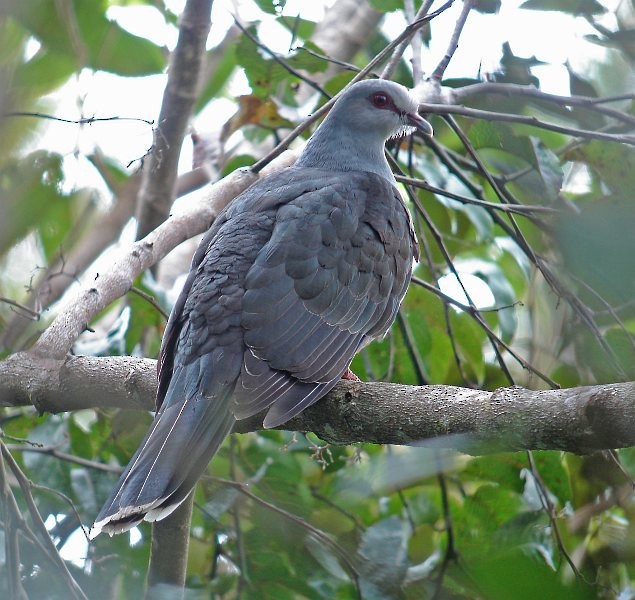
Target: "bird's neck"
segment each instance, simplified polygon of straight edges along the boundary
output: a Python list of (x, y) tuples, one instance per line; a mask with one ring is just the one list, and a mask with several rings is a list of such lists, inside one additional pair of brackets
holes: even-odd
[(376, 131), (367, 131), (353, 130), (340, 123), (329, 115), (308, 141), (295, 166), (325, 169), (332, 171), (364, 171), (376, 173), (394, 184), (395, 180), (384, 154), (384, 140), (378, 136)]

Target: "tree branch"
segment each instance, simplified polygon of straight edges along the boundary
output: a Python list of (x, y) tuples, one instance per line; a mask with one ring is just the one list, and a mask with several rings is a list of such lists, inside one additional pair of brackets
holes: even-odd
[[(531, 391), (518, 386), (488, 391), (440, 385), (419, 386), (341, 381), (326, 397), (280, 428), (287, 430), (312, 431), (324, 440), (339, 444), (359, 443), (427, 444), (475, 453), (483, 453), (529, 449), (551, 449), (582, 453), (605, 449), (635, 446), (635, 382), (619, 383), (555, 390)], [(42, 412), (56, 412), (101, 407), (124, 407), (130, 409), (152, 409), (156, 389), (155, 360), (131, 357), (95, 357), (73, 356), (64, 361), (56, 361), (21, 352), (0, 363), (0, 406), (20, 406), (33, 404)], [(263, 413), (237, 423), (235, 431), (246, 432), (262, 429)]]
[[(169, 218), (144, 238), (127, 247), (114, 256), (110, 268), (101, 274), (89, 285), (82, 287), (64, 305), (55, 319), (33, 347), (32, 352), (51, 358), (63, 359), (79, 335), (96, 315), (113, 301), (129, 291), (135, 278), (165, 256), (181, 242), (207, 230), (216, 215), (236, 196), (257, 180), (258, 176), (248, 170), (237, 170), (212, 186), (205, 197), (191, 203), (187, 211)], [(289, 152), (281, 156), (261, 172), (263, 176), (295, 162), (296, 152)]]
[[(483, 82), (452, 90), (450, 94), (454, 103), (462, 103), (468, 98), (476, 96), (481, 97), (488, 95), (517, 96), (529, 98), (543, 102), (547, 102), (562, 106), (573, 106), (582, 107), (616, 119), (630, 125), (635, 125), (635, 116), (619, 110), (602, 106), (602, 102), (607, 99), (576, 95), (564, 96), (547, 93), (532, 85), (524, 85), (509, 83)], [(635, 99), (635, 94), (630, 98)]]
[(433, 104), (423, 103), (419, 107), (420, 112), (431, 114), (458, 115), (490, 121), (496, 121), (520, 123), (568, 135), (588, 139), (595, 139), (635, 145), (635, 136), (631, 135), (607, 133), (564, 126), (543, 121), (533, 116), (520, 115), (470, 108), (458, 105)]
[(167, 216), (174, 199), (178, 159), (189, 119), (198, 95), (199, 80), (204, 58), (206, 42), (210, 27), (210, 19), (212, 0), (188, 0), (180, 17), (178, 42), (171, 56), (167, 81), (158, 122), (154, 135), (153, 148), (144, 169), (137, 211), (138, 226), (137, 239), (143, 238), (162, 222)]
[(460, 36), (469, 14), (473, 7), (473, 0), (464, 0), (463, 7), (455, 25), (446, 53), (432, 73), (431, 78), (434, 81), (440, 82), (454, 54), (457, 50)]

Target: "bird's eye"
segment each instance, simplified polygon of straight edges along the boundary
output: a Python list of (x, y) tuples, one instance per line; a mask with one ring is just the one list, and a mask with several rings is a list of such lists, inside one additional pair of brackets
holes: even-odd
[(390, 101), (389, 97), (384, 93), (379, 92), (371, 95), (371, 101), (374, 106), (381, 109), (385, 108), (389, 105)]

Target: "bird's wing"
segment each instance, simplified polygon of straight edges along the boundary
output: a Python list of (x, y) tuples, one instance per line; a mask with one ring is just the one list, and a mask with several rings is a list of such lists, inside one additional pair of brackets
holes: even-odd
[(370, 340), (384, 335), (394, 318), (409, 281), (415, 245), (407, 212), (395, 188), (378, 175), (352, 172), (345, 175), (324, 173), (324, 185), (302, 194), (279, 209), (271, 238), (263, 247), (246, 276), (242, 315), (246, 347), (241, 374), (233, 395), (235, 417), (244, 418), (270, 406), (264, 426), (275, 426), (293, 417), (326, 393), (339, 379), (360, 347)]
[(159, 365), (158, 411), (153, 423), (95, 522), (95, 531), (119, 532), (129, 528), (143, 519), (152, 520), (165, 517), (184, 499), (235, 422), (230, 409), (230, 398), (240, 373), (243, 356), (243, 333), (239, 322), (245, 276), (262, 246), (270, 238), (275, 212), (263, 213), (243, 212), (230, 219), (225, 214), (221, 215), (202, 243), (194, 258), (191, 272), (171, 315), (164, 338)]

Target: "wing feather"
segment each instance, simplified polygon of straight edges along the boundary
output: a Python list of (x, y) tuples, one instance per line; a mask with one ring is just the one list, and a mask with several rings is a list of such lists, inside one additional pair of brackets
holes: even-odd
[(246, 349), (241, 374), (233, 395), (235, 417), (244, 418), (269, 407), (265, 425), (273, 426), (293, 417), (332, 388), (348, 366), (357, 351), (370, 340), (384, 335), (394, 318), (410, 277), (415, 244), (407, 211), (395, 189), (380, 177), (367, 173), (352, 173), (343, 178), (340, 174), (323, 173), (325, 185), (307, 191), (280, 208), (271, 237), (262, 249), (246, 277), (242, 324)]

